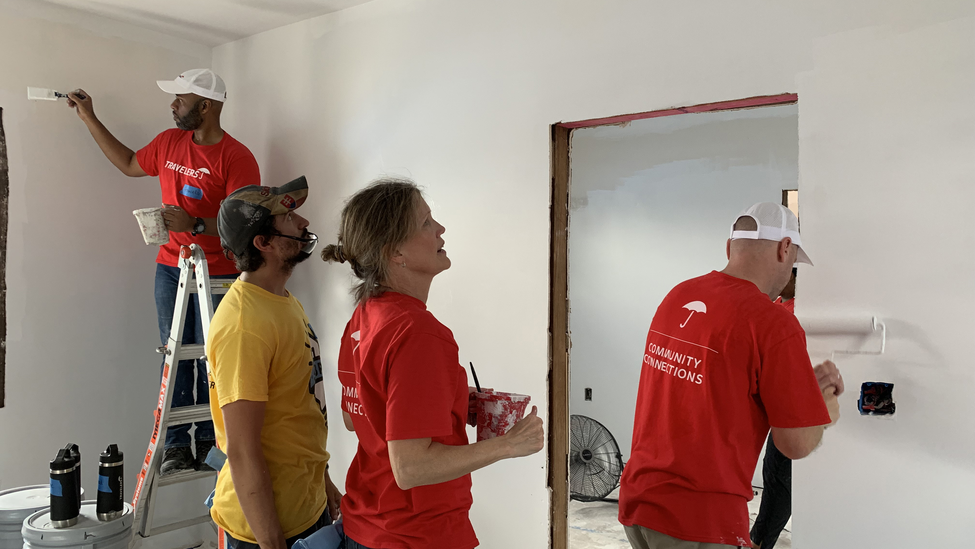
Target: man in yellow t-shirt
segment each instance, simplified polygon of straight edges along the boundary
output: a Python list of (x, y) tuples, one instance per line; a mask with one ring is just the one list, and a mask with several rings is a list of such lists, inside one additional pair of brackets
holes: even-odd
[(248, 186), (231, 193), (221, 205), (217, 220), (222, 247), (242, 273), (223, 299), (211, 322), (206, 349), (210, 367), (210, 404), (218, 445), (228, 456), (218, 478), (211, 516), (227, 533), (231, 549), (290, 549), (293, 543), (337, 519), (342, 495), (328, 477), (327, 420), (318, 341), (301, 304), (285, 287), (295, 266), (310, 256), (318, 238), (307, 230), (308, 222), (294, 211), (307, 197), (307, 182), (303, 176), (279, 188)]

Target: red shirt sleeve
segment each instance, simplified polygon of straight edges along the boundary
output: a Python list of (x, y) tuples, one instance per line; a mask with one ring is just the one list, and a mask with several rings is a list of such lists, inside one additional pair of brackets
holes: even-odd
[(830, 420), (828, 412), (806, 349), (805, 340), (802, 333), (798, 332), (774, 345), (763, 354), (761, 371), (759, 375), (759, 393), (771, 426), (781, 428), (797, 428), (829, 424)]
[(452, 435), (452, 410), (455, 405), (458, 364), (457, 349), (456, 345), (432, 334), (409, 334), (391, 358), (388, 374), (388, 397), (386, 407), (386, 440), (398, 440), (443, 437)]
[(259, 166), (255, 158), (251, 152), (242, 146), (242, 149), (233, 162), (229, 162), (226, 183), (226, 196), (234, 191), (245, 186), (252, 185), (261, 185), (261, 180)]
[(145, 173), (150, 176), (159, 176), (159, 151), (163, 148), (162, 144), (167, 138), (167, 132), (162, 132), (155, 137), (152, 141), (140, 150), (136, 152), (136, 157), (140, 166)]

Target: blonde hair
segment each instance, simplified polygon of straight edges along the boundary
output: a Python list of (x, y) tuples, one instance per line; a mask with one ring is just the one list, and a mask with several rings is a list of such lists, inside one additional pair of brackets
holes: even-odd
[(341, 222), (337, 243), (326, 246), (321, 253), (322, 259), (328, 262), (349, 263), (355, 275), (361, 282), (355, 286), (352, 292), (358, 304), (385, 292), (388, 278), (389, 258), (396, 247), (406, 241), (416, 231), (417, 219), (416, 212), (422, 197), (419, 187), (411, 180), (403, 178), (383, 178), (375, 181), (349, 198), (341, 213)]

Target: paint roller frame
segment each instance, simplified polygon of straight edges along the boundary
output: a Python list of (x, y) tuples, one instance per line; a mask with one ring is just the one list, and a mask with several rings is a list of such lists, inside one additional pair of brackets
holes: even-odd
[(870, 317), (868, 322), (864, 317), (848, 318), (830, 317), (799, 317), (800, 323), (807, 334), (812, 335), (871, 335), (880, 332), (880, 349), (875, 351), (858, 351), (835, 349), (831, 352), (830, 360), (834, 359), (836, 355), (884, 355), (886, 348), (887, 331), (885, 323), (875, 315)]

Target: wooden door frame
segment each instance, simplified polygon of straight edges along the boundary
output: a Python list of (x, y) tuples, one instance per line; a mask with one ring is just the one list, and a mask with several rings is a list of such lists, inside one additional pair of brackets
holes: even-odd
[(559, 122), (551, 126), (551, 193), (549, 341), (549, 430), (548, 451), (550, 500), (550, 548), (555, 549), (568, 549), (568, 531), (567, 514), (569, 497), (568, 478), (569, 429), (569, 352), (571, 344), (568, 326), (569, 299), (568, 292), (568, 241), (571, 132), (575, 129), (627, 123), (636, 120), (683, 114), (743, 109), (797, 103), (798, 97), (794, 92), (775, 95), (755, 97), (571, 122)]

